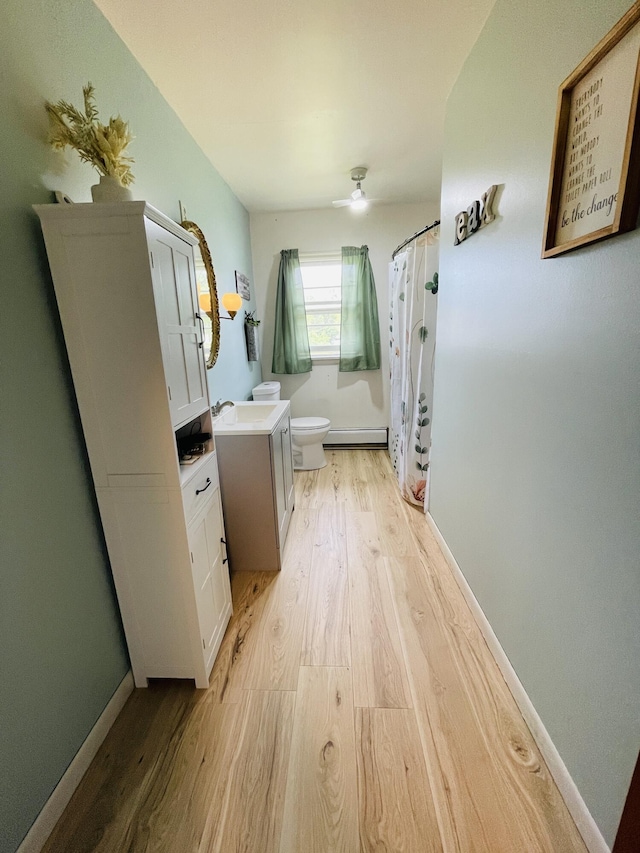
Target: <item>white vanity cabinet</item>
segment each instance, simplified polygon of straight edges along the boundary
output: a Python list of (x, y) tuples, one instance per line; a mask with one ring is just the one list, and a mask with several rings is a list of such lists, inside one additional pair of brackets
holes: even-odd
[(215, 445), (209, 440), (207, 453), (190, 466), (179, 466), (176, 433), (211, 432), (211, 416), (197, 307), (193, 256), (194, 236), (144, 202), (36, 206), (42, 225), (94, 482), (136, 685), (146, 686), (148, 678), (188, 678), (205, 688), (232, 609)]
[(229, 556), (234, 571), (280, 571), (283, 551), (290, 520), (294, 507), (294, 490), (289, 403), (281, 400), (277, 405), (282, 412), (271, 428), (263, 430), (258, 422), (247, 426), (217, 428), (214, 421), (214, 433), (219, 456), (219, 465)]

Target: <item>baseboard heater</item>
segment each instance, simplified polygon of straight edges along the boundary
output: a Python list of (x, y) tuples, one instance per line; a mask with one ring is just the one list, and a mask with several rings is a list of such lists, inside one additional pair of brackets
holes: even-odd
[(351, 446), (364, 447), (387, 447), (388, 443), (388, 428), (368, 428), (366, 429), (334, 429), (330, 430), (323, 444), (327, 446), (347, 447)]

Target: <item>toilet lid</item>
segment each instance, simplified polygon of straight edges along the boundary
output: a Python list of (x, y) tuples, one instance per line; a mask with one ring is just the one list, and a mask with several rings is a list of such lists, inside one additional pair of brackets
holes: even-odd
[(325, 428), (331, 425), (329, 419), (318, 417), (302, 417), (300, 418), (295, 418), (291, 419), (291, 428), (299, 430), (309, 430)]
[(280, 390), (281, 383), (276, 381), (266, 381), (259, 384), (259, 385), (252, 389), (253, 393), (265, 391), (271, 392)]

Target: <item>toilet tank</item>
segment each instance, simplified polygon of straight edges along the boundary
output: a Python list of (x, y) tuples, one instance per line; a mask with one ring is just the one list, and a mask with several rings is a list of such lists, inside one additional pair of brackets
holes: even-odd
[(280, 392), (281, 386), (280, 382), (274, 381), (268, 381), (260, 384), (252, 389), (253, 400), (257, 401), (280, 400)]

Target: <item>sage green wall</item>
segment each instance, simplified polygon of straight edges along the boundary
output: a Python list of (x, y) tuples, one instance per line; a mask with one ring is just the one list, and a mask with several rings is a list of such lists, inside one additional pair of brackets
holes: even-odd
[[(431, 511), (607, 841), (612, 844), (640, 743), (640, 396), (637, 389), (640, 372), (640, 230), (548, 261), (540, 257), (558, 85), (629, 7), (629, 0), (543, 0), (533, 3), (498, 0), (449, 98), (443, 175), (441, 263), (434, 408)], [(454, 217), (493, 183), (505, 185), (498, 205), (499, 219), (454, 248)]]
[[(104, 118), (119, 111), (129, 121), (136, 138), (131, 150), (136, 159), (134, 193), (177, 219), (179, 198), (207, 235), (221, 290), (234, 289), (235, 268), (252, 277), (248, 216), (91, 0), (11, 0), (3, 5), (0, 32), (0, 156), (2, 171), (0, 202), (1, 309), (0, 313), (2, 458), (0, 613), (0, 768), (0, 851), (14, 851), (129, 667), (97, 515), (40, 229), (30, 205), (52, 201), (51, 188), (61, 188), (77, 201), (88, 200), (95, 174), (70, 153), (62, 157), (45, 144), (44, 98), (80, 101), (82, 84), (91, 79), (97, 90), (98, 105)], [(240, 322), (223, 321), (220, 363), (208, 373), (213, 397), (247, 397), (260, 378), (259, 367), (248, 368)]]

